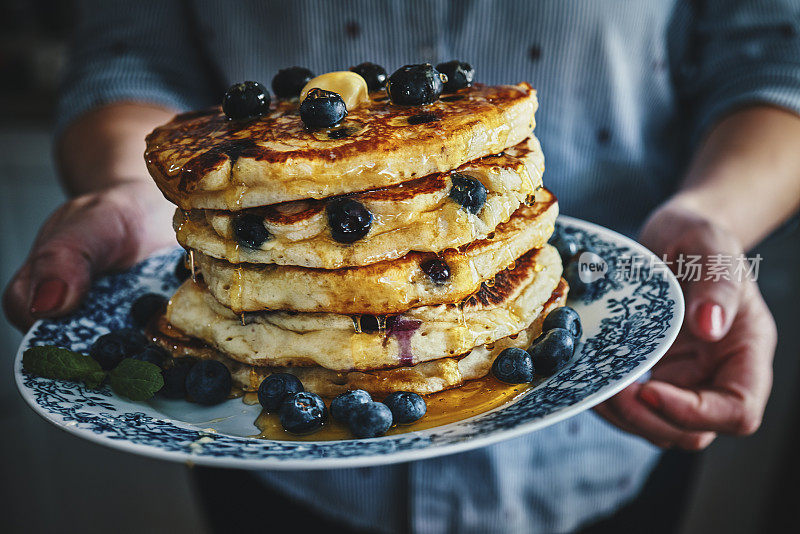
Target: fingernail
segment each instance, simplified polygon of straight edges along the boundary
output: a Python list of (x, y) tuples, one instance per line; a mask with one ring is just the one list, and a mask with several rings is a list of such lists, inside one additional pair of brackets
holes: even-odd
[(30, 314), (37, 315), (48, 313), (57, 310), (63, 305), (67, 291), (67, 285), (63, 280), (57, 279), (48, 279), (38, 284), (35, 289), (30, 307)]
[(720, 305), (712, 302), (703, 302), (698, 308), (696, 314), (696, 319), (701, 330), (708, 333), (712, 337), (717, 338), (722, 337), (723, 333), (724, 317), (724, 310)]
[(654, 409), (659, 409), (661, 405), (659, 397), (655, 392), (648, 388), (643, 387), (639, 392), (639, 397), (643, 402), (649, 406)]

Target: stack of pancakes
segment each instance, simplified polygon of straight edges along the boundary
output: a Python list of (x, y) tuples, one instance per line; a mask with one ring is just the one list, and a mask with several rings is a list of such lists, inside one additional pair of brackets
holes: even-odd
[[(218, 108), (180, 115), (148, 136), (146, 158), (149, 170), (166, 197), (179, 206), (173, 221), (179, 243), (191, 253), (193, 274), (172, 297), (165, 316), (154, 329), (154, 338), (174, 354), (216, 359), (228, 365), (237, 385), (252, 392), (272, 372), (294, 373), (308, 390), (329, 397), (357, 387), (379, 396), (394, 391), (437, 392), (489, 374), (493, 358), (507, 347), (527, 348), (540, 332), (544, 315), (565, 301), (567, 289), (558, 252), (547, 244), (558, 210), (555, 197), (542, 186), (543, 154), (533, 133), (536, 93), (527, 83), (514, 86), (471, 86), (421, 108), (390, 104), (384, 91), (372, 92), (369, 101), (351, 110), (344, 121), (331, 129), (307, 130), (298, 116), (297, 101), (274, 101), (269, 115), (245, 121), (229, 121)], [(350, 244), (334, 240), (328, 212), (341, 196), (356, 201), (371, 213), (372, 221), (367, 234)], [(466, 209), (451, 194), (454, 176), (477, 179), (486, 189), (486, 201), (476, 210)], [(243, 242), (235, 228), (245, 222), (267, 238), (256, 247)]]

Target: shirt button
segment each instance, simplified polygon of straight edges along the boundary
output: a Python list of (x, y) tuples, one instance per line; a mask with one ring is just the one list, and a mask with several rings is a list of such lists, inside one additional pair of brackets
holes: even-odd
[(360, 25), (355, 21), (350, 20), (346, 23), (345, 27), (345, 31), (349, 38), (354, 39), (360, 35), (361, 31)]
[(607, 128), (603, 127), (598, 130), (596, 136), (597, 134), (597, 141), (601, 144), (606, 144), (610, 141), (611, 137), (611, 131)]

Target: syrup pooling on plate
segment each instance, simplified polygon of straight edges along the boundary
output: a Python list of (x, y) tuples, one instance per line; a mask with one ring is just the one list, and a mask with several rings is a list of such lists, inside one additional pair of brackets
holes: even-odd
[[(457, 388), (425, 396), (428, 412), (416, 422), (408, 425), (395, 425), (386, 434), (392, 435), (423, 430), (460, 421), (502, 406), (517, 399), (533, 386), (527, 384), (509, 385), (501, 382), (490, 376), (485, 378), (473, 380)], [(298, 436), (287, 432), (282, 428), (277, 414), (262, 412), (254, 424), (261, 432), (255, 436), (264, 439), (298, 441), (325, 441), (347, 439), (354, 439), (346, 426), (329, 418), (321, 430), (311, 434)], [(331, 399), (325, 399), (328, 405)]]

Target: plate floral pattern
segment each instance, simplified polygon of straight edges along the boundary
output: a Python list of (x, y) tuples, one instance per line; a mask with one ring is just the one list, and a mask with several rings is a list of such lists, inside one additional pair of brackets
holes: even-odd
[[(487, 445), (542, 428), (586, 410), (616, 393), (648, 371), (673, 343), (683, 319), (683, 300), (678, 283), (662, 262), (637, 243), (604, 228), (569, 217), (559, 217), (560, 230), (576, 238), (583, 248), (591, 249), (608, 263), (608, 273), (593, 283), (592, 290), (570, 304), (581, 314), (585, 335), (572, 361), (565, 368), (508, 405), (463, 421), (422, 431), (371, 439), (321, 442), (272, 441), (253, 438), (258, 408), (233, 399), (210, 409), (181, 401), (154, 400), (140, 404), (115, 396), (106, 385), (94, 391), (79, 384), (35, 377), (22, 372), (21, 355), (30, 346), (53, 344), (84, 353), (98, 336), (114, 329), (130, 326), (128, 314), (131, 303), (144, 292), (172, 293), (180, 283), (173, 271), (183, 251), (177, 248), (157, 254), (126, 272), (108, 276), (96, 282), (82, 309), (67, 318), (37, 322), (24, 338), (15, 361), (16, 384), (27, 403), (46, 420), (80, 437), (122, 450), (163, 459), (232, 468), (271, 469), (307, 469), (375, 465), (433, 457)], [(635, 276), (621, 276), (628, 265), (637, 265)]]

